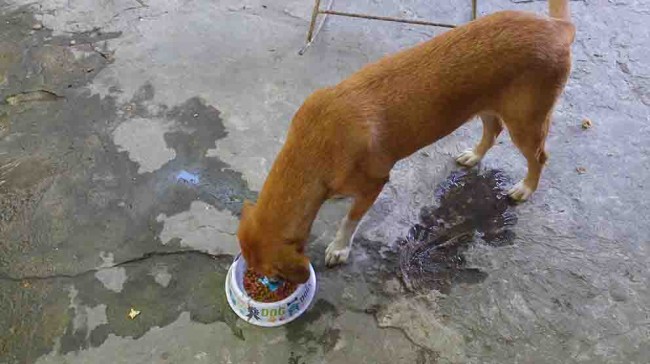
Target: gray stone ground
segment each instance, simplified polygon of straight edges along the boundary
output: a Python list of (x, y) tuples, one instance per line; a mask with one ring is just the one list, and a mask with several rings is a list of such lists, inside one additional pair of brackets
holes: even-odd
[[(466, 264), (487, 273), (481, 282), (455, 284), (448, 292), (406, 292), (385, 256), (416, 221), (421, 208), (434, 204), (433, 189), (456, 168), (452, 157), (478, 139), (480, 123), (474, 122), (396, 166), (389, 184), (360, 229), (351, 264), (331, 270), (323, 268), (323, 252), (348, 204), (342, 200), (325, 205), (315, 224), (310, 250), (320, 284), (315, 306), (297, 322), (278, 329), (258, 329), (238, 320), (226, 305), (222, 288), (226, 269), (237, 246), (234, 233), (242, 200), (256, 195), (283, 140), (291, 116), (309, 93), (321, 86), (334, 84), (367, 62), (445, 31), (441, 29), (330, 17), (314, 45), (302, 56), (297, 55), (307, 30), (311, 1), (212, 0), (0, 0), (0, 213), (0, 363), (647, 363), (650, 359), (650, 218), (650, 61), (650, 4), (643, 0), (595, 0), (571, 2), (577, 29), (573, 74), (555, 116), (548, 147), (551, 158), (539, 190), (530, 202), (516, 207), (515, 244), (499, 247), (475, 244), (465, 253)], [(363, 0), (335, 2), (336, 9), (463, 23), (469, 20), (470, 1)], [(514, 179), (525, 173), (523, 161), (505, 135), (484, 161), (484, 166), (501, 168)], [(546, 12), (546, 1), (479, 0), (481, 15), (506, 8)], [(132, 306), (143, 312), (134, 321), (125, 317)], [(583, 117), (594, 121), (590, 130), (580, 128)]]

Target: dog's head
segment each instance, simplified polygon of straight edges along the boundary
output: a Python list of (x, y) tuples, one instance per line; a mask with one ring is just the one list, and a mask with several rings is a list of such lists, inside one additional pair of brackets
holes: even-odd
[(255, 214), (255, 205), (247, 201), (243, 205), (240, 222), (237, 234), (242, 254), (247, 263), (248, 267), (256, 272), (265, 276), (279, 278), (294, 283), (305, 283), (310, 277), (309, 260), (304, 254), (304, 246), (302, 241), (294, 241), (281, 236), (281, 227), (265, 226), (258, 221)]

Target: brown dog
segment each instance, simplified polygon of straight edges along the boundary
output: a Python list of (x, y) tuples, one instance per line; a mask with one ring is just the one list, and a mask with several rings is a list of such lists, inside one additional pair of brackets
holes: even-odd
[(568, 0), (550, 0), (550, 19), (523, 12), (505, 11), (481, 18), (443, 34), (415, 47), (387, 57), (367, 66), (336, 86), (318, 90), (308, 98), (293, 118), (285, 144), (279, 154), (261, 191), (257, 204), (245, 203), (238, 232), (242, 253), (250, 267), (262, 274), (301, 283), (309, 279), (308, 259), (303, 253), (316, 213), (326, 199), (339, 195), (353, 197), (354, 203), (333, 241), (326, 249), (326, 262), (329, 266), (345, 262), (349, 256), (352, 236), (360, 220), (371, 206), (389, 178), (389, 172), (395, 163), (452, 132), (477, 114), (483, 120), (483, 135), (476, 147), (461, 154), (457, 160), (462, 165), (475, 166), (493, 144), (505, 124), (514, 143), (528, 161), (527, 176), (508, 193), (515, 200), (523, 201), (536, 190), (542, 169), (547, 157), (544, 147), (553, 107), (569, 76), (571, 63), (570, 48), (576, 32), (569, 19)]

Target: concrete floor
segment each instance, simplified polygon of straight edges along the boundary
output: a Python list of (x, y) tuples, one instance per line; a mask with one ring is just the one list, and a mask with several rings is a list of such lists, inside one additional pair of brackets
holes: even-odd
[[(367, 62), (440, 33), (442, 29), (330, 17), (314, 45), (302, 56), (298, 56), (307, 28), (312, 1), (212, 0), (0, 0), (0, 151), (0, 363), (647, 363), (650, 357), (650, 191), (650, 26), (650, 6), (646, 0), (572, 1), (577, 29), (573, 73), (555, 115), (548, 147), (551, 158), (537, 194), (527, 203), (513, 208), (518, 220), (511, 245), (494, 246), (476, 241), (464, 251), (463, 265), (482, 272), (480, 280), (455, 282), (446, 289), (409, 291), (401, 282), (394, 261), (397, 240), (407, 235), (423, 207), (435, 207), (434, 191), (456, 168), (452, 157), (479, 139), (479, 123), (474, 122), (396, 166), (388, 185), (360, 229), (350, 265), (330, 270), (324, 269), (323, 252), (347, 206), (346, 200), (326, 204), (316, 220), (309, 252), (319, 277), (316, 305), (298, 321), (279, 329), (257, 329), (237, 319), (224, 302), (223, 281), (237, 244), (234, 233), (242, 200), (256, 195), (283, 140), (291, 116), (309, 93), (321, 86), (334, 84)], [(446, 1), (336, 1), (336, 9), (461, 23), (470, 20), (470, 1)], [(525, 174), (524, 162), (504, 135), (481, 168), (498, 168), (514, 180)], [(478, 2), (481, 15), (508, 8), (546, 12), (546, 2), (485, 0)], [(126, 317), (131, 307), (142, 312), (134, 321)], [(592, 119), (593, 128), (581, 129), (582, 119)]]

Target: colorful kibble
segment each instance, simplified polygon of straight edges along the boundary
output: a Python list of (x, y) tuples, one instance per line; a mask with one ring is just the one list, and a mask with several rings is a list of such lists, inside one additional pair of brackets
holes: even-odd
[(259, 280), (263, 278), (263, 276), (256, 273), (248, 268), (244, 276), (243, 282), (245, 290), (250, 297), (259, 302), (277, 302), (291, 295), (297, 289), (297, 284), (284, 281), (280, 283), (280, 286), (274, 291), (271, 290)]

